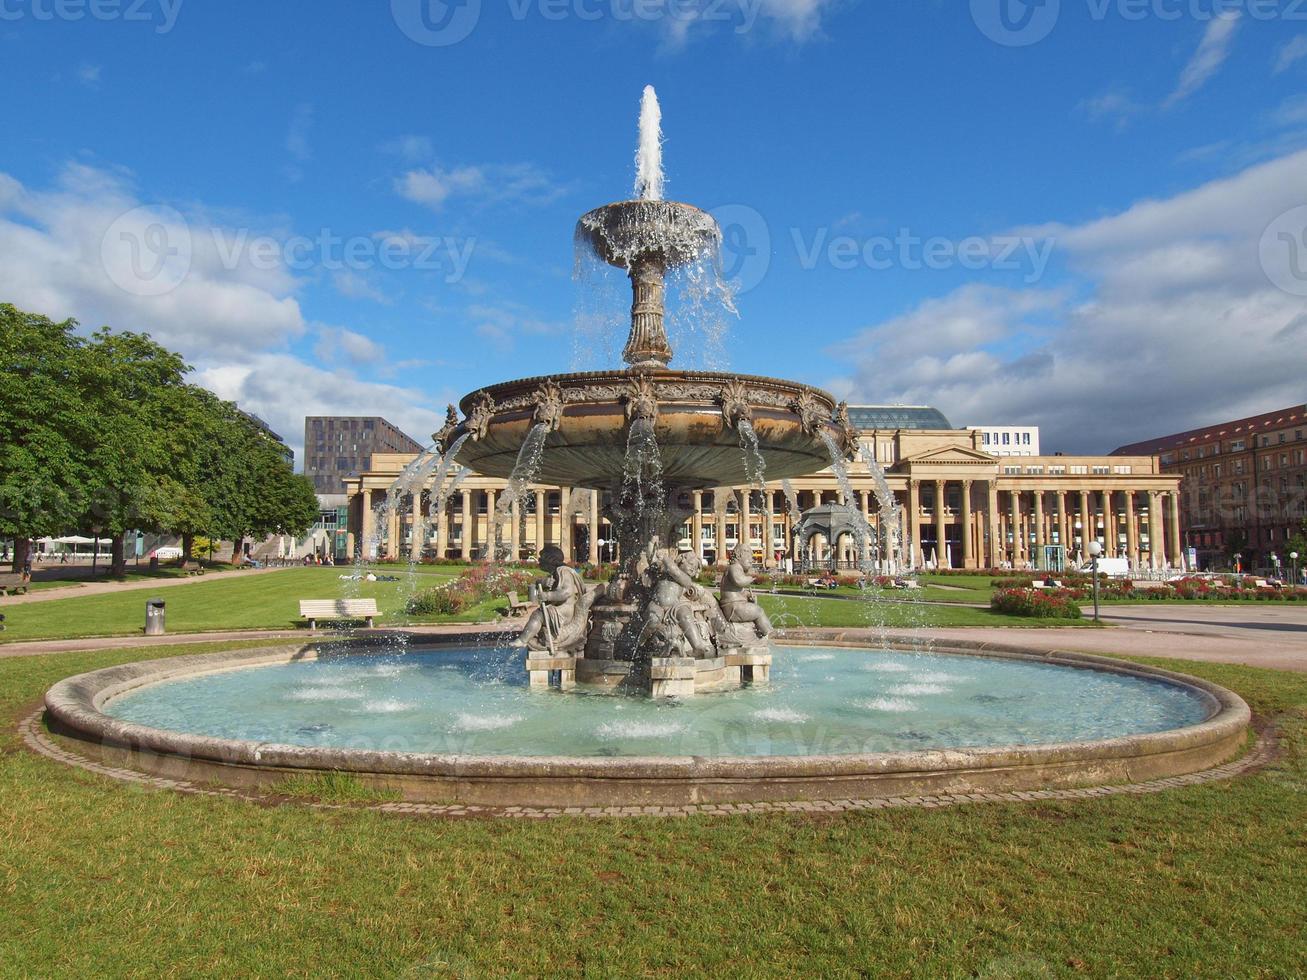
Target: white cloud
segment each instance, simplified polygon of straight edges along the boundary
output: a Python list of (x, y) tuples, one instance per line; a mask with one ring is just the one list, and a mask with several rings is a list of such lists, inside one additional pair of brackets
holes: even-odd
[(1297, 62), (1307, 57), (1307, 35), (1297, 35), (1281, 46), (1277, 53), (1273, 71), (1277, 74), (1284, 72)]
[(513, 203), (535, 205), (547, 204), (566, 193), (567, 186), (556, 184), (547, 174), (530, 164), (510, 164), (464, 165), (447, 168), (437, 165), (409, 170), (395, 181), (395, 191), (406, 199), (439, 211), (450, 198), (460, 198), (479, 204)]
[(84, 84), (91, 86), (95, 86), (99, 84), (102, 70), (102, 66), (88, 63), (78, 67), (76, 74), (78, 80)]
[(1065, 292), (1043, 288), (1015, 291), (968, 285), (864, 331), (832, 351), (854, 367), (850, 375), (835, 382), (856, 399), (936, 404), (957, 424), (1041, 424), (1048, 450), (1099, 452), (1141, 439), (1302, 401), (1302, 351), (1307, 349), (1307, 310), (1302, 297), (1276, 289), (1261, 263), (1259, 243), (1270, 222), (1307, 200), (1307, 151), (1301, 151), (1165, 199), (1142, 201), (1116, 215), (1079, 225), (1046, 224), (1034, 233), (1054, 236), (1074, 279)]
[(1208, 24), (1198, 48), (1182, 71), (1175, 89), (1165, 101), (1162, 107), (1171, 107), (1186, 99), (1202, 87), (1220, 68), (1229, 54), (1229, 50), (1240, 22), (1240, 15), (1235, 12), (1215, 17)]
[(384, 305), (389, 305), (393, 302), (392, 298), (375, 285), (364, 274), (346, 269), (334, 271), (332, 278), (335, 289), (342, 295), (348, 298), (359, 299), (368, 299)]
[[(194, 379), (223, 398), (238, 402), (242, 408), (260, 415), (295, 450), (297, 462), (302, 465), (304, 418), (311, 415), (382, 415), (422, 444), (430, 441), (430, 434), (439, 427), (444, 414), (427, 407), (438, 400), (430, 393), (391, 385), (358, 380), (351, 372), (323, 370), (288, 354), (262, 353), (239, 365), (200, 364)], [(442, 391), (435, 394), (447, 401), (457, 397), (451, 392)]]
[(0, 294), (16, 305), (55, 317), (76, 317), (89, 325), (110, 324), (116, 328), (148, 331), (163, 343), (190, 356), (281, 346), (304, 332), (307, 325), (294, 295), (296, 280), (280, 265), (257, 269), (247, 261), (232, 261), (231, 246), (249, 233), (207, 224), (169, 209), (146, 206), (123, 173), (73, 163), (63, 169), (50, 190), (32, 189), (0, 173)]
[(405, 134), (383, 144), (379, 148), (381, 152), (397, 156), (409, 163), (413, 163), (431, 159), (434, 155), (434, 150), (432, 142), (429, 137), (411, 134)]
[(1131, 119), (1147, 108), (1136, 102), (1125, 92), (1118, 90), (1109, 90), (1081, 102), (1079, 107), (1093, 121), (1108, 119), (1114, 120), (1119, 130), (1124, 128)]
[(475, 304), (469, 307), (466, 312), (473, 329), (478, 335), (501, 351), (507, 351), (513, 348), (519, 335), (543, 336), (561, 334), (567, 328), (564, 324), (540, 319), (528, 309), (519, 304), (507, 302), (496, 304)]
[(322, 362), (332, 362), (343, 357), (355, 362), (371, 364), (381, 361), (385, 356), (385, 349), (382, 345), (363, 335), (347, 329), (323, 326), (318, 328), (318, 341), (314, 349), (315, 354)]

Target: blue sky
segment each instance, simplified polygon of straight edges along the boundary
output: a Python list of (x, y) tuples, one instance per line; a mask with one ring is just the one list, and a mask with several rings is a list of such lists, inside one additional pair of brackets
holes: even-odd
[[(571, 232), (580, 212), (630, 194), (639, 92), (653, 83), (662, 102), (668, 196), (721, 211), (739, 311), (722, 346), (726, 367), (820, 384), (851, 400), (931, 402), (960, 424), (1042, 424), (1046, 449), (1101, 452), (1135, 439), (1303, 400), (1306, 284), (1296, 250), (1307, 215), (1307, 101), (1307, 2), (1199, 4), (1174, 0), (1000, 0), (834, 3), (823, 0), (504, 0), (202, 4), (192, 0), (0, 0), (0, 75), (7, 89), (0, 159), (0, 298), (57, 316), (151, 332), (189, 357), (200, 381), (269, 419), (298, 449), (305, 413), (383, 413), (421, 438), (458, 395), (507, 377), (616, 365), (623, 332), (577, 332)], [(723, 359), (692, 336), (676, 362), (693, 367)]]

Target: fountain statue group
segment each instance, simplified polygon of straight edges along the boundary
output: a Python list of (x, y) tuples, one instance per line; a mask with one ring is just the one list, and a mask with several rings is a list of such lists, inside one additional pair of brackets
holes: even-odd
[(533, 686), (622, 688), (660, 696), (680, 696), (770, 679), (769, 619), (751, 591), (755, 576), (747, 526), (720, 582), (720, 594), (700, 584), (701, 558), (689, 547), (676, 547), (689, 514), (683, 502), (693, 493), (723, 487), (744, 486), (816, 472), (856, 453), (857, 439), (846, 412), (829, 394), (803, 384), (771, 378), (669, 368), (674, 355), (664, 324), (665, 280), (683, 269), (691, 281), (719, 275), (721, 232), (712, 216), (688, 204), (662, 200), (660, 113), (651, 87), (642, 98), (636, 198), (593, 209), (578, 220), (575, 235), (579, 268), (592, 257), (625, 272), (631, 284), (630, 328), (623, 355), (627, 368), (521, 379), (488, 386), (465, 396), (436, 439), (460, 447), (458, 461), (471, 470), (509, 480), (495, 513), (506, 518), (524, 489), (537, 482), (604, 493), (622, 567), (608, 583), (589, 587), (556, 546), (544, 547), (538, 560), (549, 576), (531, 595), (537, 605), (520, 636)]
[[(751, 589), (756, 577), (750, 554), (737, 548), (723, 574), (718, 595), (698, 581), (703, 561), (692, 551), (663, 547), (655, 536), (607, 585), (587, 586), (578, 571), (566, 564), (562, 550), (555, 545), (543, 548), (538, 562), (549, 577), (531, 593), (538, 606), (530, 615), (517, 641), (528, 650), (527, 666), (534, 686), (549, 686), (549, 673), (560, 672), (560, 687), (575, 684), (578, 666), (586, 680), (607, 672), (612, 686), (636, 684), (656, 695), (684, 695), (699, 690), (735, 687), (746, 681), (765, 682), (769, 676), (770, 654), (766, 639), (773, 627)], [(617, 611), (616, 630), (593, 630), (590, 616), (598, 598), (602, 608)]]

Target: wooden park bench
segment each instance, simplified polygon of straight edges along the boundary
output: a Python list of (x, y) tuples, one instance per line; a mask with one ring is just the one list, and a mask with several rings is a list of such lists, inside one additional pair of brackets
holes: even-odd
[(205, 569), (198, 561), (184, 561), (178, 567), (184, 574), (191, 575), (204, 575)]
[(355, 599), (303, 599), (299, 601), (300, 618), (307, 620), (310, 629), (316, 629), (316, 625), (319, 620), (364, 620), (369, 628), (373, 627), (375, 617), (379, 615), (375, 598), (357, 598)]
[(525, 614), (529, 607), (529, 603), (519, 600), (517, 593), (514, 591), (509, 591), (506, 595), (508, 603), (508, 607), (505, 614), (510, 617)]
[(20, 573), (2, 573), (0, 577), (0, 595), (8, 595), (28, 592), (29, 582), (26, 576)]

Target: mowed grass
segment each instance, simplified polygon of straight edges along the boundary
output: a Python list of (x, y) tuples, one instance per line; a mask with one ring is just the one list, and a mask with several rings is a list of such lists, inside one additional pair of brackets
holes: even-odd
[[(376, 597), (382, 624), (396, 625), (412, 621), (403, 615), (403, 603), (411, 588), (406, 568), (378, 568), (378, 574), (399, 576), (396, 582), (342, 582), (340, 575), (353, 573), (350, 566), (289, 568), (260, 574), (244, 573), (208, 580), (201, 576), (185, 584), (159, 590), (158, 597), (165, 600), (167, 627), (170, 632), (243, 629), (285, 629), (298, 625), (298, 600), (311, 598)], [(139, 634), (143, 632), (145, 601), (155, 595), (148, 590), (136, 589), (119, 592), (61, 598), (18, 604), (0, 602), (8, 629), (0, 635), (0, 641)], [(418, 589), (446, 581), (463, 569), (450, 566), (419, 566), (414, 575)], [(498, 599), (441, 621), (479, 621), (489, 619), (506, 603)]]
[(884, 627), (888, 628), (984, 626), (992, 627), (1035, 628), (1054, 626), (1097, 627), (1091, 619), (1036, 619), (1001, 614), (986, 608), (923, 602), (879, 601), (874, 594), (860, 599), (817, 598), (763, 593), (758, 598), (776, 627)]
[[(170, 652), (152, 649), (0, 659), (0, 973), (7, 976), (633, 976), (718, 974), (726, 976), (1053, 977), (1065, 976), (1290, 977), (1303, 974), (1302, 908), (1307, 900), (1307, 856), (1302, 831), (1307, 802), (1307, 676), (1236, 667), (1164, 662), (1231, 686), (1281, 729), (1283, 754), (1272, 768), (1234, 780), (1134, 797), (841, 814), (541, 821), (412, 819), (355, 809), (318, 810), (293, 802), (274, 807), (142, 789), (64, 767), (21, 749), (10, 720), (30, 710), (50, 683), (75, 672)], [(349, 786), (324, 786), (326, 798), (350, 798)]]

